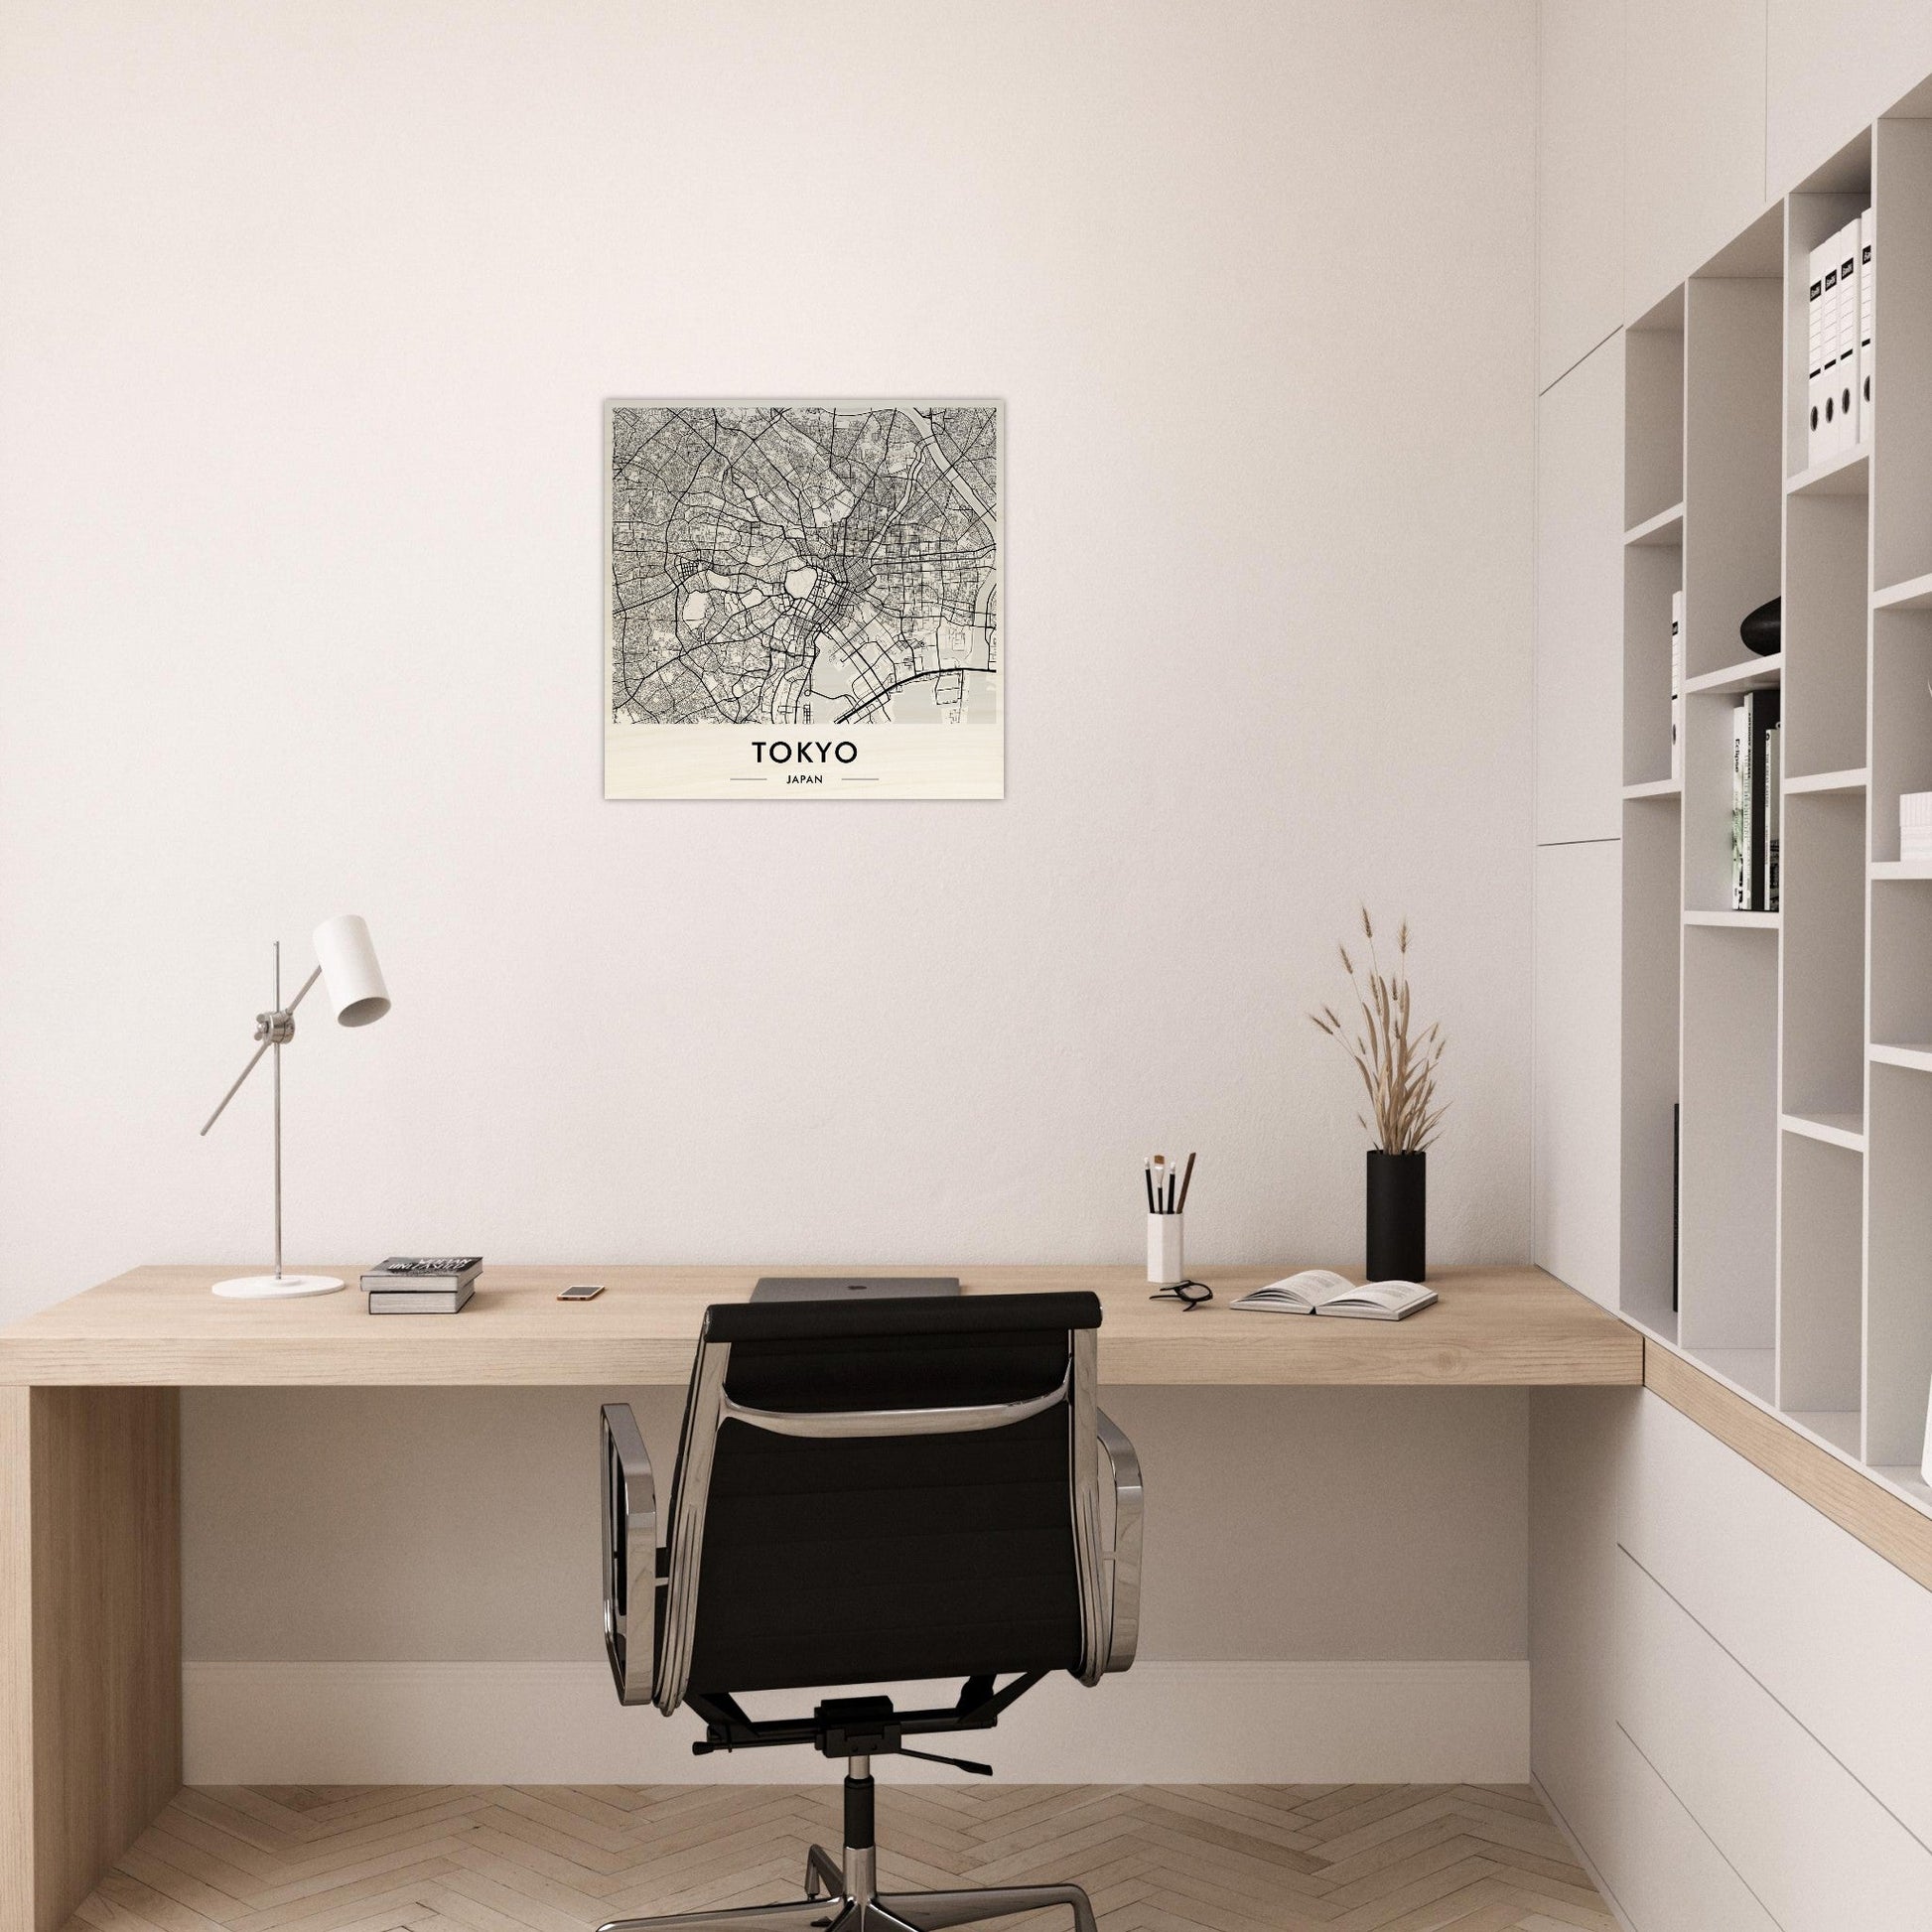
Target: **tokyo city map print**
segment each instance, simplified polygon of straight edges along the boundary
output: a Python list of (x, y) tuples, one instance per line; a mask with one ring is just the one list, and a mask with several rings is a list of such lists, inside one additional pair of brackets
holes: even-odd
[(1004, 640), (1001, 633), (1002, 408), (995, 402), (717, 404), (620, 401), (609, 405), (606, 797), (996, 797), (1004, 793)]

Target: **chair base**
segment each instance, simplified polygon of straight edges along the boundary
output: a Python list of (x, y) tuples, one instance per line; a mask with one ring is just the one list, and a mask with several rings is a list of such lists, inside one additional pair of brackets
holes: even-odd
[(1072, 1911), (1075, 1932), (1097, 1932), (1091, 1904), (1083, 1888), (1073, 1884), (971, 1888), (933, 1892), (875, 1893), (867, 1881), (873, 1862), (873, 1848), (849, 1848), (844, 1867), (824, 1847), (814, 1845), (808, 1857), (804, 1899), (761, 1906), (609, 1921), (599, 1932), (940, 1932), (1063, 1905)]

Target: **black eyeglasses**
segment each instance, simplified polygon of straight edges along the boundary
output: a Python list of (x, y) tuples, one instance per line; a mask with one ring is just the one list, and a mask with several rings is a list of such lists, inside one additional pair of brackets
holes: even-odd
[(1184, 1311), (1190, 1311), (1213, 1299), (1214, 1292), (1208, 1284), (1190, 1279), (1163, 1287), (1150, 1296), (1150, 1300), (1172, 1299), (1181, 1304)]

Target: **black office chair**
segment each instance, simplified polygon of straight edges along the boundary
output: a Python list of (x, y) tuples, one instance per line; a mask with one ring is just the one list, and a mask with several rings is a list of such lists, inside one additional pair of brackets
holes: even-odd
[[(664, 1548), (660, 1550), (652, 1469), (629, 1408), (603, 1408), (607, 1649), (621, 1702), (691, 1709), (707, 1725), (695, 1753), (803, 1742), (846, 1761), (843, 1860), (812, 1846), (800, 1901), (611, 1923), (603, 1932), (926, 1932), (1064, 1904), (1081, 1932), (1096, 1932), (1090, 1901), (1076, 1884), (879, 1894), (871, 1758), (896, 1752), (991, 1775), (990, 1766), (911, 1749), (905, 1739), (987, 1727), (1043, 1677), (1063, 1669), (1088, 1685), (1131, 1664), (1137, 1642), (1142, 1485), (1133, 1446), (1095, 1406), (1099, 1303), (1090, 1293), (717, 1306), (707, 1311), (688, 1392)], [(741, 1693), (962, 1678), (952, 1705), (898, 1712), (887, 1695), (833, 1697), (800, 1718), (752, 1719), (736, 1700)]]

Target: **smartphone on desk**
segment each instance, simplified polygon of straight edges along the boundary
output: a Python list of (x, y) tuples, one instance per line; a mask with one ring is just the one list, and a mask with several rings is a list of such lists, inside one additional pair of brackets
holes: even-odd
[(594, 1299), (604, 1292), (604, 1284), (593, 1284), (582, 1283), (568, 1286), (556, 1299), (566, 1302), (580, 1302)]

